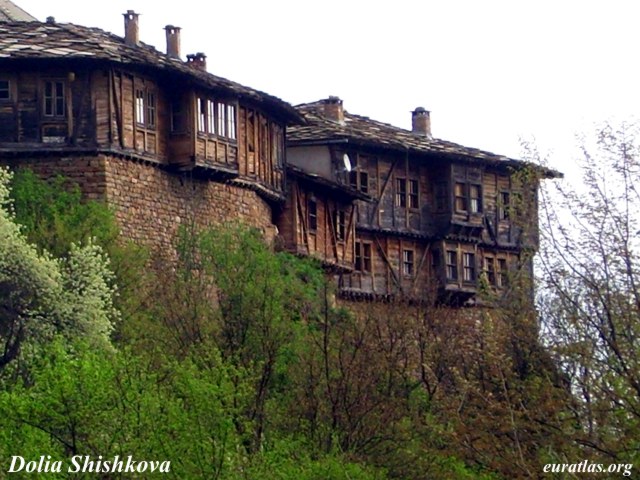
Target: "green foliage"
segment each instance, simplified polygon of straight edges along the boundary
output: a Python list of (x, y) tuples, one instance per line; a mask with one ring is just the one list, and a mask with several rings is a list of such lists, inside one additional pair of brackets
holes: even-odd
[(104, 248), (113, 244), (119, 233), (111, 212), (105, 204), (95, 201), (84, 201), (78, 186), (59, 176), (46, 183), (30, 170), (22, 169), (15, 172), (11, 186), (11, 194), (15, 210), (15, 221), (25, 228), (27, 241), (40, 249), (47, 251), (55, 257), (60, 257), (67, 253), (72, 244), (82, 245), (90, 240)]
[(638, 255), (638, 234), (640, 227), (640, 129), (637, 124), (624, 124), (617, 127), (605, 125), (592, 136), (583, 138), (581, 148), (582, 185), (575, 187), (560, 183), (545, 192), (543, 207), (543, 239), (541, 261), (543, 288), (540, 300), (545, 337), (552, 353), (575, 397), (575, 403), (572, 407), (573, 419), (578, 428), (570, 434), (583, 451), (604, 461), (636, 462), (640, 457), (640, 262)]
[(9, 205), (8, 186), (11, 177), (7, 170), (0, 169), (0, 337), (6, 347), (0, 359), (1, 368), (22, 354), (34, 353), (33, 349), (44, 343), (55, 333), (60, 333), (70, 338), (82, 338), (95, 346), (110, 345), (109, 335), (114, 321), (119, 315), (112, 302), (114, 292), (107, 260), (100, 248), (89, 243), (84, 247), (69, 245), (69, 255), (63, 259), (52, 259), (47, 252), (40, 253), (28, 242), (15, 221)]
[[(256, 231), (236, 226), (198, 232), (184, 228), (179, 234), (174, 258), (152, 262), (144, 250), (120, 244), (113, 216), (103, 204), (82, 202), (77, 191), (61, 178), (48, 185), (25, 172), (15, 184), (15, 219), (4, 201), (0, 219), (0, 317), (4, 335), (23, 325), (17, 348), (30, 353), (27, 375), (2, 377), (0, 388), (0, 457), (19, 454), (36, 458), (43, 452), (62, 459), (71, 455), (133, 456), (140, 459), (170, 460), (176, 478), (263, 479), (374, 479), (391, 478), (488, 479), (534, 475), (539, 469), (538, 451), (557, 453), (554, 435), (559, 400), (551, 383), (547, 356), (538, 348), (535, 316), (517, 292), (491, 318), (467, 317), (448, 310), (396, 303), (354, 304), (338, 309), (323, 272), (314, 262), (270, 250)], [(0, 170), (0, 199), (8, 198), (7, 174)]]

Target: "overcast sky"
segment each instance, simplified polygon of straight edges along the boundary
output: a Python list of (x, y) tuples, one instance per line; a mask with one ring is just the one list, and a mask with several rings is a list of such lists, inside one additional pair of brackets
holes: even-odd
[(140, 39), (165, 52), (164, 25), (182, 26), (182, 54), (205, 52), (210, 72), (269, 93), (295, 104), (317, 100), (334, 94), (343, 99), (346, 110), (405, 128), (410, 128), (410, 111), (420, 105), (431, 111), (433, 136), (517, 158), (521, 153), (519, 138), (535, 139), (544, 150), (552, 150), (551, 167), (567, 171), (572, 161), (569, 149), (577, 132), (592, 129), (595, 122), (629, 119), (640, 110), (640, 69), (638, 65), (638, 25), (640, 2), (610, 0), (606, 2), (557, 0), (515, 1), (511, 0), (409, 1), (362, 2), (352, 0), (296, 1), (274, 0), (192, 1), (111, 0), (99, 2), (68, 0), (15, 0), (20, 6), (42, 21), (53, 15), (57, 21), (99, 27), (122, 36), (124, 30), (122, 13), (131, 8), (140, 14)]

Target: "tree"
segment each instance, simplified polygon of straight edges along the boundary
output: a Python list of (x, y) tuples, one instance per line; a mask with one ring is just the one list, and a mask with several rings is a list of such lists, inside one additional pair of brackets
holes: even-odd
[[(543, 283), (539, 296), (545, 339), (572, 390), (574, 401), (570, 406), (578, 428), (573, 434), (575, 441), (591, 456), (602, 456), (605, 460), (637, 462), (640, 458), (640, 263), (638, 255), (640, 226), (640, 141), (638, 125), (625, 123), (618, 128), (607, 124), (597, 132), (595, 138), (583, 137), (581, 143), (583, 185), (575, 189), (563, 184), (546, 190), (542, 212), (542, 251), (540, 265)], [(534, 149), (533, 157), (540, 157)]]
[(0, 169), (0, 340), (4, 346), (0, 356), (0, 367), (4, 367), (22, 353), (26, 354), (37, 345), (47, 341), (56, 334), (83, 339), (97, 347), (110, 346), (110, 334), (114, 320), (119, 316), (113, 304), (114, 289), (107, 259), (100, 248), (90, 242), (83, 246), (71, 245), (67, 258), (54, 260), (46, 251), (39, 253), (34, 245), (29, 243), (20, 228), (15, 222), (9, 195), (9, 184), (12, 176), (7, 169)]

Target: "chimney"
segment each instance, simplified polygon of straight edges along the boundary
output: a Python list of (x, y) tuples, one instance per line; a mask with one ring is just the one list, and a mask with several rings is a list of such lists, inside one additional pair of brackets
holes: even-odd
[(430, 112), (422, 107), (417, 107), (412, 113), (412, 132), (416, 134), (425, 136), (431, 139), (431, 131)]
[(199, 52), (195, 54), (187, 54), (187, 64), (191, 67), (195, 69), (207, 72), (206, 61), (206, 56), (203, 52)]
[(339, 97), (335, 96), (329, 96), (327, 99), (323, 100), (324, 110), (324, 116), (328, 119), (344, 125), (344, 117), (343, 102)]
[(139, 43), (139, 34), (138, 19), (139, 15), (132, 10), (128, 10), (124, 15), (125, 21), (125, 44), (132, 46), (137, 46)]
[(167, 55), (171, 57), (179, 59), (180, 57), (180, 32), (181, 28), (172, 25), (168, 25), (164, 27), (166, 32)]

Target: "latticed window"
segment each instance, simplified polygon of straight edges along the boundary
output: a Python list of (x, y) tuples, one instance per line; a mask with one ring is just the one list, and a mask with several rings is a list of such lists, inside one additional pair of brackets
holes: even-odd
[(419, 208), (419, 182), (416, 180), (409, 180), (409, 191), (408, 204), (409, 208)]
[(346, 214), (344, 210), (336, 210), (335, 215), (335, 222), (336, 236), (338, 240), (344, 240), (346, 235)]
[(317, 202), (313, 199), (308, 200), (308, 223), (310, 232), (317, 232)]
[(236, 107), (233, 105), (226, 105), (227, 109), (226, 116), (227, 123), (226, 136), (231, 139), (236, 139), (237, 134), (236, 131)]
[(65, 104), (65, 83), (62, 81), (46, 81), (44, 87), (44, 115), (51, 117), (64, 117), (66, 113)]
[(7, 100), (11, 98), (10, 91), (10, 81), (8, 80), (0, 80), (0, 100)]
[(404, 249), (403, 252), (403, 274), (407, 276), (413, 276), (415, 271), (414, 270), (414, 250)]
[(508, 283), (508, 268), (506, 259), (497, 259), (497, 274), (496, 278), (498, 287), (506, 287)]
[(458, 280), (457, 251), (450, 250), (446, 252), (446, 275), (448, 280)]
[(466, 212), (468, 208), (467, 205), (466, 184), (462, 183), (455, 183), (455, 207), (456, 211), (461, 212)]
[(508, 220), (510, 213), (510, 193), (505, 191), (500, 192), (499, 211), (499, 220)]
[(489, 284), (494, 285), (496, 284), (496, 277), (495, 272), (494, 257), (485, 257), (484, 262), (484, 269), (487, 281)]
[(371, 272), (371, 244), (369, 243), (357, 241), (355, 245), (355, 270), (363, 272)]
[(140, 89), (136, 89), (135, 99), (136, 115), (136, 122), (137, 124), (147, 128), (154, 128), (156, 124), (156, 98), (154, 92), (142, 88)]
[(468, 282), (474, 282), (476, 279), (476, 275), (475, 254), (471, 253), (463, 253), (463, 281)]
[(396, 181), (396, 200), (395, 204), (399, 207), (403, 207), (403, 208), (407, 206), (407, 180), (399, 178)]
[(473, 185), (469, 185), (469, 197), (470, 213), (477, 213), (482, 212), (482, 207), (481, 186), (472, 184)]

